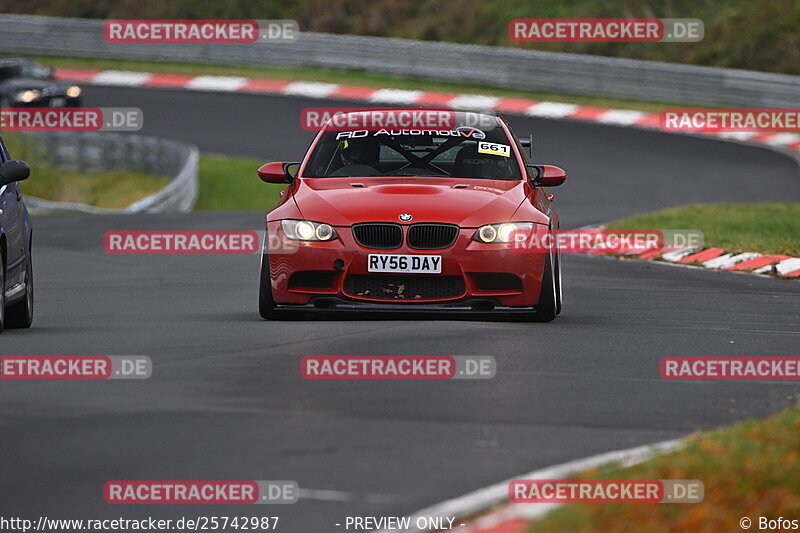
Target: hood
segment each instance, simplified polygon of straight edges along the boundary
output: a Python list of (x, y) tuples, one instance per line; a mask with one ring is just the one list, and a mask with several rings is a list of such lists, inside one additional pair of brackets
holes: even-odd
[(302, 178), (294, 195), (298, 207), (304, 218), (328, 223), (335, 226), (348, 226), (355, 223), (380, 221), (400, 223), (399, 214), (410, 214), (413, 218), (409, 223), (435, 222), (456, 224), (462, 227), (477, 227), (484, 224), (508, 221), (525, 198), (524, 181), (452, 178), (410, 177), (348, 177), (344, 178)]

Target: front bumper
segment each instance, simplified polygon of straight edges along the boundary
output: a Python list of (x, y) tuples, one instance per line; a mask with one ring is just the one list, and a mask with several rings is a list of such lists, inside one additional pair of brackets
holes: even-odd
[(426, 315), (467, 316), (471, 318), (491, 318), (499, 315), (523, 318), (529, 318), (536, 310), (534, 306), (502, 306), (496, 299), (476, 298), (450, 303), (432, 303), (422, 304), (409, 302), (404, 304), (358, 301), (343, 299), (336, 297), (312, 297), (307, 304), (278, 304), (275, 310), (289, 315), (306, 314), (339, 316), (344, 315), (372, 315), (384, 318), (395, 316)]
[[(486, 244), (473, 241), (474, 228), (461, 228), (454, 244), (448, 248), (440, 250), (417, 250), (409, 248), (405, 242), (402, 247), (391, 250), (368, 249), (357, 245), (349, 227), (337, 227), (338, 239), (326, 242), (301, 242), (288, 240), (283, 236), (279, 222), (270, 222), (267, 229), (272, 293), (278, 308), (346, 312), (366, 311), (375, 312), (434, 312), (475, 314), (479, 312), (530, 313), (538, 300), (546, 257), (545, 253), (517, 249), (505, 244)], [(382, 276), (368, 272), (368, 257), (370, 253), (417, 255), (439, 255), (442, 259), (442, 274), (401, 274), (385, 276), (406, 279), (416, 277), (446, 277), (451, 280), (458, 280), (463, 290), (445, 297), (429, 297), (425, 295), (402, 297), (387, 290), (388, 296), (378, 297), (373, 294), (354, 293), (348, 277)], [(312, 287), (296, 282), (306, 273), (316, 273), (329, 281)], [(486, 283), (486, 279), (496, 279), (500, 274), (504, 280), (513, 280), (511, 284)]]

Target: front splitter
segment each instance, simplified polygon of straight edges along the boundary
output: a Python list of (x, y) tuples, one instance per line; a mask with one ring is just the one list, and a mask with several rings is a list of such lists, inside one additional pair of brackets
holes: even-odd
[(336, 315), (341, 314), (378, 314), (382, 316), (389, 315), (424, 315), (428, 314), (469, 316), (477, 318), (483, 317), (488, 318), (503, 316), (515, 316), (522, 317), (530, 315), (536, 311), (534, 306), (511, 307), (498, 305), (495, 300), (487, 299), (472, 299), (449, 303), (397, 303), (367, 302), (348, 300), (337, 297), (314, 297), (306, 304), (301, 305), (283, 304), (278, 304), (275, 310), (289, 314), (303, 314), (307, 313)]

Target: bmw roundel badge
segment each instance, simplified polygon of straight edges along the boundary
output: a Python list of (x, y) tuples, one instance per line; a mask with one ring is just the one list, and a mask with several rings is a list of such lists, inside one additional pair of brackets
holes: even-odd
[(413, 217), (412, 215), (407, 213), (403, 213), (398, 216), (399, 220), (405, 222), (411, 221)]

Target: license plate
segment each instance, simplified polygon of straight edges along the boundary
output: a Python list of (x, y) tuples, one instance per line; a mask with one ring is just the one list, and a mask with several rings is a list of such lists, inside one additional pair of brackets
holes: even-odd
[(389, 254), (369, 254), (368, 259), (368, 272), (391, 273), (418, 273), (437, 274), (441, 273), (441, 256), (437, 255), (411, 255)]
[(60, 107), (64, 106), (66, 102), (65, 98), (55, 97), (57, 98), (51, 98), (49, 105), (52, 107)]

